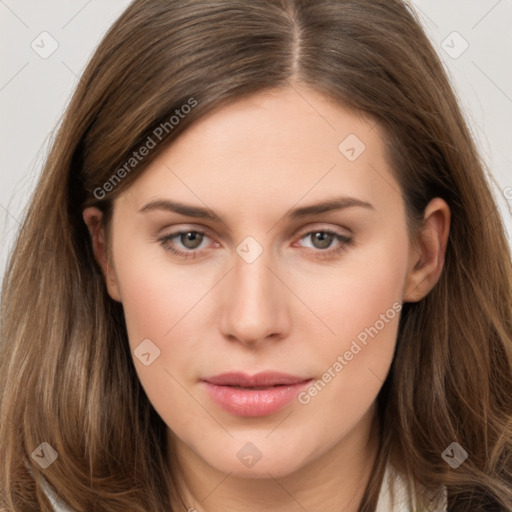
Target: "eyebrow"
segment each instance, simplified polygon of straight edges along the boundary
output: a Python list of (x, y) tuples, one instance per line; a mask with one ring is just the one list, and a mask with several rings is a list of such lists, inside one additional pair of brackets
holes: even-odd
[(353, 207), (359, 207), (374, 210), (374, 206), (370, 203), (354, 197), (342, 196), (341, 197), (337, 197), (315, 204), (290, 210), (285, 216), (285, 218), (300, 218), (316, 214), (326, 213), (327, 212), (340, 210)]
[[(302, 218), (313, 215), (355, 207), (360, 207), (372, 210), (375, 210), (374, 206), (370, 203), (354, 197), (343, 196), (333, 198), (314, 204), (289, 210), (282, 219), (292, 220)], [(211, 209), (190, 205), (167, 199), (158, 199), (149, 202), (138, 210), (142, 213), (161, 210), (168, 211), (194, 218), (205, 219), (227, 225), (220, 216), (214, 213)]]
[(191, 217), (206, 219), (217, 222), (223, 222), (223, 220), (211, 210), (207, 208), (199, 207), (165, 199), (157, 199), (146, 204), (138, 210), (141, 213), (149, 212), (159, 210), (168, 211)]

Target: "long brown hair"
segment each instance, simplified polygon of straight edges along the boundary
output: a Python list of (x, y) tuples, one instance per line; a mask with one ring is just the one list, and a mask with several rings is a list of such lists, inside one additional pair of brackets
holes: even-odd
[[(406, 205), (410, 232), (419, 227), (427, 202), (441, 196), (451, 207), (451, 228), (443, 273), (435, 288), (420, 302), (404, 304), (394, 361), (377, 400), (381, 445), (359, 512), (374, 510), (385, 466), (389, 462), (410, 480), (417, 494), (419, 510), (429, 506), (420, 490), (447, 486), (450, 511), (512, 510), (512, 275), (510, 251), (482, 163), (439, 59), (410, 8), (396, 0), (135, 0), (107, 33), (83, 75), (61, 125), (24, 219), (3, 284), (1, 319), (1, 381), (0, 468), (1, 506), (11, 511), (52, 510), (40, 487), (43, 477), (75, 511), (162, 511), (187, 509), (179, 497), (178, 470), (166, 456), (166, 425), (153, 409), (139, 384), (129, 350), (122, 306), (109, 298), (101, 272), (93, 257), (89, 234), (81, 217), (84, 206), (99, 206), (108, 224), (114, 198), (128, 187), (165, 147), (196, 120), (234, 100), (262, 90), (302, 83), (368, 115), (383, 128), (388, 154)], [(452, 470), (441, 454), (454, 441), (469, 454), (464, 463)], [(44, 470), (31, 455), (45, 441), (60, 457)], [(129, 160), (150, 138), (158, 142), (143, 159)]]

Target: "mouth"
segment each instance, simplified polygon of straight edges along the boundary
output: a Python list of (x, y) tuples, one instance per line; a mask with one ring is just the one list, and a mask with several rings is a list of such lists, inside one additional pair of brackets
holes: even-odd
[(276, 384), (278, 385), (270, 386), (262, 386), (258, 387), (246, 386), (227, 386), (235, 389), (256, 390), (262, 390), (269, 389), (280, 386), (284, 386), (280, 384)]
[(250, 376), (246, 374), (237, 372), (232, 372), (203, 379), (202, 382), (210, 398), (219, 406), (226, 411), (237, 416), (252, 417), (271, 415), (282, 409), (296, 398), (299, 392), (310, 383), (313, 379), (276, 372), (264, 372)]

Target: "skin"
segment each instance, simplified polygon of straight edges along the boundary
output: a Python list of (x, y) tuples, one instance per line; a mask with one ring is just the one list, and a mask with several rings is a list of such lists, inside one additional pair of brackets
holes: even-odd
[[(449, 229), (450, 211), (445, 201), (435, 197), (426, 208), (424, 229), (409, 237), (401, 190), (386, 161), (379, 126), (313, 90), (298, 85), (277, 90), (266, 91), (228, 105), (198, 121), (161, 154), (135, 182), (115, 200), (109, 240), (101, 223), (101, 212), (94, 207), (83, 210), (98, 261), (103, 269), (110, 297), (123, 303), (132, 352), (144, 339), (151, 339), (161, 353), (148, 367), (134, 357), (136, 369), (149, 398), (169, 428), (169, 438), (178, 458), (188, 506), (201, 511), (284, 511), (357, 510), (375, 458), (377, 439), (369, 433), (377, 396), (390, 367), (397, 336), (399, 314), (395, 315), (306, 406), (296, 401), (273, 415), (242, 419), (219, 408), (205, 392), (199, 379), (234, 370), (252, 374), (269, 369), (319, 379), (364, 329), (374, 325), (393, 305), (421, 300), (432, 289), (441, 274)], [(290, 220), (284, 216), (290, 209), (311, 205), (343, 194), (371, 203), (373, 209), (356, 206)], [(206, 230), (196, 254), (187, 259), (165, 250), (158, 238), (177, 231)], [(167, 199), (213, 210), (224, 222), (193, 218), (165, 210), (139, 211), (148, 201)], [(337, 147), (350, 134), (356, 134), (367, 148), (353, 163)], [(245, 261), (235, 250), (248, 235), (254, 238), (264, 251), (252, 264)], [(252, 442), (263, 456), (253, 467), (245, 467), (236, 454), (247, 442)], [(345, 245), (334, 236), (326, 249), (313, 234), (326, 229), (353, 240)], [(192, 247), (177, 236), (167, 243), (182, 250)]]

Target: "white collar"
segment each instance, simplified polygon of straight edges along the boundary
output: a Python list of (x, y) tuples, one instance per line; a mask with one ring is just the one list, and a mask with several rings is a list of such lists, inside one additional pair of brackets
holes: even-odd
[(42, 482), (42, 487), (45, 493), (49, 499), (53, 508), (53, 512), (74, 512), (73, 509), (69, 508), (62, 500), (57, 494), (51, 486), (44, 479)]
[[(417, 509), (408, 490), (406, 481), (403, 476), (399, 473), (388, 463), (385, 472), (375, 512), (409, 512)], [(447, 512), (447, 493), (444, 487), (439, 501), (430, 512)]]

